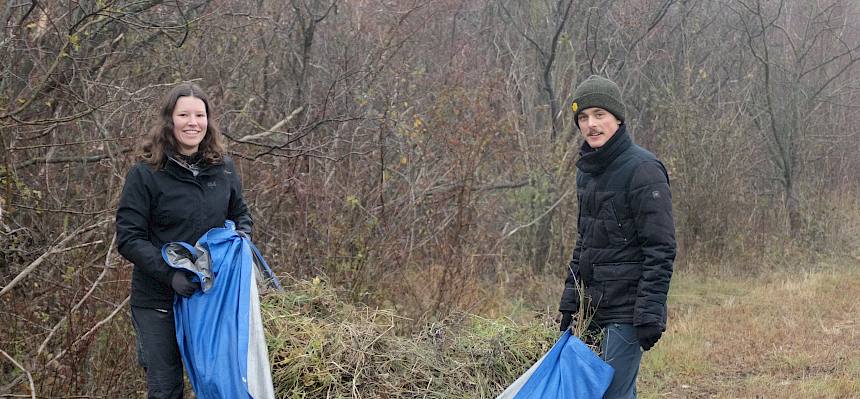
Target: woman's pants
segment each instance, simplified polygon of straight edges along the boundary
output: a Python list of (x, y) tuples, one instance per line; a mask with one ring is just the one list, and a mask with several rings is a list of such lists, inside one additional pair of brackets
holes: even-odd
[(152, 399), (170, 399), (183, 398), (184, 389), (183, 368), (181, 357), (176, 339), (174, 316), (173, 309), (158, 309), (144, 308), (132, 306), (131, 311), (132, 322), (136, 333), (137, 351), (139, 364), (143, 367), (146, 373), (147, 387), (147, 398)]

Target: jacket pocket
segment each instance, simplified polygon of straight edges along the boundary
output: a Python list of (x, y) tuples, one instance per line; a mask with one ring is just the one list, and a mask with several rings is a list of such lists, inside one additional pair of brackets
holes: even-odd
[(615, 263), (606, 263), (593, 265), (593, 277), (594, 285), (598, 292), (595, 293), (599, 299), (598, 307), (619, 307), (634, 304), (636, 299), (638, 287), (638, 283), (641, 277), (642, 271), (641, 263), (637, 262), (619, 262)]

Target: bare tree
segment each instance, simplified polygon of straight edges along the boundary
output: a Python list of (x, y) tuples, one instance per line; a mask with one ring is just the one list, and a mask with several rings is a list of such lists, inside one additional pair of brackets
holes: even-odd
[(798, 193), (798, 179), (809, 156), (805, 150), (814, 141), (828, 138), (819, 133), (823, 114), (828, 110), (821, 106), (838, 97), (843, 87), (838, 80), (856, 68), (860, 59), (860, 46), (848, 20), (850, 7), (846, 2), (837, 0), (817, 3), (793, 2), (786, 0), (770, 2), (738, 0), (727, 3), (740, 22), (740, 28), (746, 37), (746, 48), (758, 63), (758, 68), (746, 78), (753, 80), (759, 88), (753, 98), (756, 107), (753, 120), (765, 135), (770, 162), (781, 190), (791, 233), (797, 234), (803, 222)]

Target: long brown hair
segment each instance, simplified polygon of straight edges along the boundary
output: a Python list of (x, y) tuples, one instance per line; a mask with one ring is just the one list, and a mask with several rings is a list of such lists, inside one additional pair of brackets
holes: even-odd
[(158, 126), (154, 127), (142, 145), (141, 150), (141, 159), (157, 169), (163, 166), (168, 154), (177, 154), (177, 143), (173, 133), (174, 126), (173, 121), (173, 112), (179, 97), (191, 97), (201, 99), (205, 106), (208, 124), (206, 133), (197, 150), (208, 164), (219, 164), (223, 162), (224, 146), (220, 131), (214, 123), (208, 96), (200, 87), (193, 83), (187, 82), (175, 86), (163, 98), (159, 116)]

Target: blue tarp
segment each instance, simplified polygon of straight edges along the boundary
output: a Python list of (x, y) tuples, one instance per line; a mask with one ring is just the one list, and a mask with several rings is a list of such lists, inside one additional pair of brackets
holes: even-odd
[(185, 243), (168, 243), (162, 249), (162, 256), (170, 266), (195, 272), (203, 288), (187, 298), (176, 295), (174, 305), (177, 340), (185, 367), (197, 398), (253, 398), (257, 399), (274, 397), (270, 370), (260, 314), (254, 259), (254, 253), (270, 273), (270, 271), (251, 241), (235, 232), (233, 221), (227, 221), (224, 228), (213, 228), (201, 237), (193, 248)]
[(524, 399), (528, 398), (539, 399), (598, 399), (602, 398), (612, 380), (614, 372), (611, 366), (604, 362), (586, 345), (568, 330), (561, 337), (555, 345), (537, 362), (500, 395), (496, 399)]

